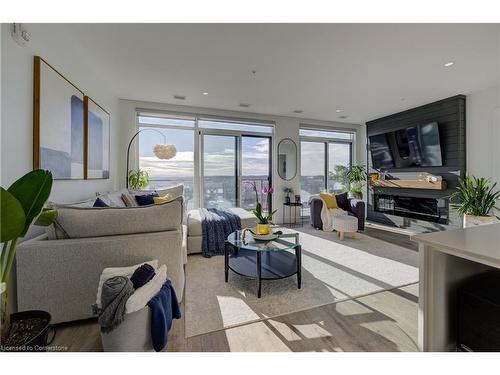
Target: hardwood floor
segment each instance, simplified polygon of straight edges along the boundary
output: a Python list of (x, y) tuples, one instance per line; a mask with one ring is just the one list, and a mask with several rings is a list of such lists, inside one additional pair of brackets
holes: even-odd
[[(384, 291), (351, 300), (344, 301), (239, 326), (188, 338), (185, 338), (185, 328), (184, 311), (182, 311), (183, 318), (175, 321), (169, 336), (167, 351), (215, 352), (236, 351), (290, 351), (294, 352), (309, 351), (416, 351), (418, 298), (418, 283), (398, 289)], [(98, 325), (95, 319), (58, 325), (56, 338), (52, 344), (62, 347), (69, 351), (102, 351), (101, 339)], [(369, 228), (364, 234), (416, 250), (412, 242), (403, 235)]]
[(294, 352), (313, 351), (417, 351), (417, 298), (414, 294), (416, 287), (412, 285), (398, 290), (382, 292), (356, 299), (332, 304), (237, 327), (193, 337), (187, 339), (187, 350), (192, 352), (201, 351), (290, 351)]

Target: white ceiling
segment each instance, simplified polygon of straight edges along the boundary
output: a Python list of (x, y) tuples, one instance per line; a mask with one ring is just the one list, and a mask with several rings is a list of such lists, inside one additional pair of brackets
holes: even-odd
[[(360, 123), (399, 111), (456, 94), (466, 94), (498, 84), (500, 75), (500, 28), (497, 24), (231, 24), (78, 24), (74, 25), (50, 25), (73, 39), (84, 59), (120, 98), (189, 105), (355, 123)], [(174, 94), (187, 96), (185, 101), (172, 99)], [(450, 69), (442, 66), (449, 61), (456, 62)], [(238, 103), (250, 103), (250, 108), (240, 108)], [(297, 108), (305, 111), (300, 115), (293, 114)], [(338, 119), (345, 114), (348, 119)]]

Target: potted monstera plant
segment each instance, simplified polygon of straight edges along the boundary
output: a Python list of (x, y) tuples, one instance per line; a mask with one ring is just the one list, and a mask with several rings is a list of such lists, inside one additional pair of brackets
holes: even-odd
[(8, 311), (8, 295), (11, 271), (15, 256), (16, 249), (19, 239), (23, 238), (32, 224), (46, 226), (51, 224), (57, 218), (57, 211), (43, 208), (51, 192), (53, 180), (51, 172), (44, 170), (36, 170), (28, 173), (16, 181), (7, 190), (0, 186), (0, 213), (1, 239), (0, 274), (1, 293), (0, 306), (1, 344), (3, 348), (15, 348), (12, 350), (30, 350), (30, 344), (36, 342), (37, 344), (43, 342), (42, 338), (46, 334), (50, 320), (50, 314), (42, 311), (22, 312), (12, 314), (9, 320)]
[(496, 205), (500, 197), (500, 191), (495, 191), (497, 183), (492, 183), (486, 178), (467, 175), (463, 179), (459, 179), (459, 185), (456, 190), (451, 196), (452, 203), (451, 205), (463, 218), (463, 227), (468, 227), (493, 223), (499, 221), (499, 218), (493, 215), (493, 210), (500, 210)]

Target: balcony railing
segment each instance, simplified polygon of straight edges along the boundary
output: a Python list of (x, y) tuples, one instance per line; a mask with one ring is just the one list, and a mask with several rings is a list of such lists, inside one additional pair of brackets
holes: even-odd
[[(257, 189), (257, 195), (259, 200), (263, 205), (264, 210), (267, 212), (272, 203), (267, 201), (267, 195), (262, 193), (262, 189), (269, 186), (269, 182), (267, 177), (244, 176), (239, 185), (241, 186), (239, 194), (237, 195), (235, 177), (229, 176), (209, 176), (204, 178), (204, 189), (203, 194), (205, 207), (223, 208), (234, 207), (238, 206), (238, 195), (242, 195), (240, 196), (241, 207), (247, 210), (251, 210), (255, 208), (256, 204), (256, 196), (255, 192), (245, 186), (244, 182), (249, 181), (256, 184)], [(194, 183), (192, 178), (150, 178), (149, 189), (155, 189), (175, 185), (180, 183), (184, 184), (184, 194), (185, 198), (188, 203), (188, 209), (194, 209)]]

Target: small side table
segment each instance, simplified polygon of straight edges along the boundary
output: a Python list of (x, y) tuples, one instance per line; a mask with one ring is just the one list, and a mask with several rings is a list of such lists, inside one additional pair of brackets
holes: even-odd
[[(300, 226), (298, 225), (303, 226), (303, 208), (304, 206), (302, 202), (284, 202), (283, 205), (283, 226), (291, 227)], [(299, 209), (300, 218), (301, 220), (300, 225), (297, 221), (297, 210)], [(289, 221), (288, 222), (284, 219), (286, 219), (286, 209), (288, 206), (288, 213), (289, 211), (288, 217)], [(293, 217), (294, 219), (292, 223), (292, 206), (293, 208)]]

